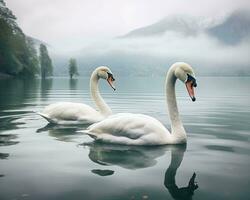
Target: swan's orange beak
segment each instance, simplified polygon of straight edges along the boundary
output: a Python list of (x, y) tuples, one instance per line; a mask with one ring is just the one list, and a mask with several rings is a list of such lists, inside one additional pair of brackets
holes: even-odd
[(188, 80), (185, 84), (189, 95), (191, 97), (192, 101), (195, 101), (196, 100), (194, 91), (194, 87), (196, 87), (196, 82), (192, 80)]
[(111, 87), (112, 89), (116, 90), (116, 89), (113, 82), (115, 81), (115, 80), (112, 74), (110, 73), (108, 73), (108, 76), (107, 81)]

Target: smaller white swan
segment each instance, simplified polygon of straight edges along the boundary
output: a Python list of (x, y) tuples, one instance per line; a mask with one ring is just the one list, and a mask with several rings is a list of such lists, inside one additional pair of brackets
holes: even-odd
[(43, 111), (38, 113), (40, 115), (48, 121), (48, 122), (56, 124), (91, 124), (102, 120), (112, 114), (112, 112), (108, 105), (104, 101), (100, 94), (98, 84), (99, 79), (105, 79), (114, 90), (115, 90), (113, 83), (115, 80), (111, 71), (108, 67), (104, 66), (100, 66), (94, 70), (91, 76), (90, 81), (90, 89), (91, 95), (99, 111), (97, 111), (93, 108), (85, 104), (79, 103), (63, 102), (53, 103), (46, 107)]
[(88, 130), (82, 131), (88, 134), (96, 140), (111, 143), (131, 145), (156, 145), (173, 144), (186, 143), (187, 138), (185, 130), (180, 119), (178, 110), (177, 105), (175, 91), (175, 84), (177, 79), (181, 80), (186, 86), (189, 94), (192, 100), (195, 101), (194, 92), (193, 87), (196, 87), (196, 81), (194, 77), (194, 72), (191, 66), (186, 63), (178, 62), (173, 64), (168, 71), (165, 84), (166, 88), (166, 92), (169, 115), (170, 116), (172, 132), (171, 134), (164, 126), (161, 122), (156, 119), (146, 115), (140, 114), (134, 114), (128, 113), (116, 114), (109, 117), (100, 122), (94, 124), (89, 127)]

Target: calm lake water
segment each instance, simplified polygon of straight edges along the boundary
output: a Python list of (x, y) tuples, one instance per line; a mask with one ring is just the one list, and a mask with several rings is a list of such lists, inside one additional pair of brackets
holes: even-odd
[[(170, 199), (223, 200), (242, 200), (249, 199), (250, 193), (250, 175), (249, 171), (250, 161), (250, 78), (240, 78), (198, 77), (198, 86), (196, 92), (197, 101), (192, 103), (182, 83), (177, 84), (177, 93), (179, 109), (183, 122), (188, 134), (188, 142), (186, 146), (180, 145), (153, 147), (134, 147), (93, 143), (91, 138), (77, 131), (85, 127), (67, 126), (46, 126), (47, 122), (32, 111), (40, 111), (50, 103), (62, 101), (81, 102), (93, 105), (89, 95), (88, 77), (70, 81), (66, 78), (56, 78), (44, 81), (39, 80), (0, 80), (0, 200), (28, 199), (41, 200), (47, 199), (92, 200), (137, 200), (141, 199), (162, 200)], [(114, 93), (105, 81), (100, 81), (103, 97), (115, 113), (124, 112), (143, 113), (157, 118), (169, 128), (170, 124), (165, 104), (164, 87), (164, 79), (155, 77), (151, 78), (129, 78), (115, 77), (117, 89)], [(198, 184), (198, 189), (188, 187), (190, 181)], [(194, 173), (196, 174), (195, 180), (191, 179)]]

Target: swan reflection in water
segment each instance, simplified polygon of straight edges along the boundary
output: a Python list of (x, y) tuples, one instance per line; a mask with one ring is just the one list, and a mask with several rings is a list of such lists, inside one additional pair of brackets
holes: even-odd
[[(195, 190), (198, 188), (198, 184), (195, 181), (196, 176), (195, 172), (191, 177), (186, 187), (177, 187), (175, 179), (176, 173), (183, 159), (184, 153), (186, 150), (186, 145), (174, 145), (145, 147), (141, 146), (127, 146), (104, 144), (95, 142), (88, 145), (90, 149), (89, 156), (90, 160), (101, 165), (109, 166), (112, 165), (116, 165), (128, 169), (137, 169), (150, 167), (154, 166), (157, 162), (157, 158), (163, 155), (165, 155), (166, 151), (171, 151), (171, 160), (170, 164), (165, 173), (164, 181), (164, 185), (167, 189), (173, 198), (177, 200), (191, 200)], [(108, 170), (94, 169), (92, 172), (101, 176), (113, 175), (114, 171)]]
[(187, 186), (179, 188), (176, 184), (175, 178), (177, 170), (181, 164), (181, 163), (183, 159), (184, 153), (186, 149), (186, 145), (184, 146), (176, 146), (171, 149), (171, 161), (169, 166), (165, 173), (164, 184), (173, 198), (177, 200), (191, 200), (195, 190), (198, 188), (198, 184), (195, 182), (196, 174), (197, 173), (193, 173), (192, 177), (191, 177)]
[(56, 140), (67, 142), (71, 142), (74, 140), (72, 139), (78, 138), (76, 137), (83, 135), (77, 131), (87, 127), (86, 125), (80, 125), (76, 126), (68, 125), (59, 125), (48, 123), (47, 125), (43, 127), (36, 130), (37, 133), (46, 132), (48, 132), (49, 136), (50, 136), (57, 139)]
[(153, 166), (157, 163), (156, 159), (161, 156), (165, 154), (166, 149), (167, 148), (163, 146), (159, 147), (146, 147), (118, 145), (102, 144), (95, 142), (89, 145), (90, 148), (89, 157), (93, 162), (103, 165), (117, 165), (123, 168), (130, 169), (134, 169), (145, 168)]

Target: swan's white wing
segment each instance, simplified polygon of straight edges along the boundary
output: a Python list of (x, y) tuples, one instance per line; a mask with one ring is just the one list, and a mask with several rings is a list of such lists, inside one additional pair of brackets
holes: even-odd
[(171, 139), (170, 135), (167, 129), (156, 119), (146, 115), (138, 114), (122, 113), (120, 114), (113, 115), (107, 118), (102, 121), (92, 125), (89, 127), (87, 133), (94, 138), (105, 142), (122, 144), (133, 145), (157, 145), (164, 144)]
[(56, 123), (59, 124), (88, 124), (97, 122), (103, 119), (103, 117), (101, 114), (91, 107), (85, 104), (78, 103), (64, 102), (60, 102), (49, 105), (39, 114), (42, 116), (46, 116), (46, 119), (50, 122)]

